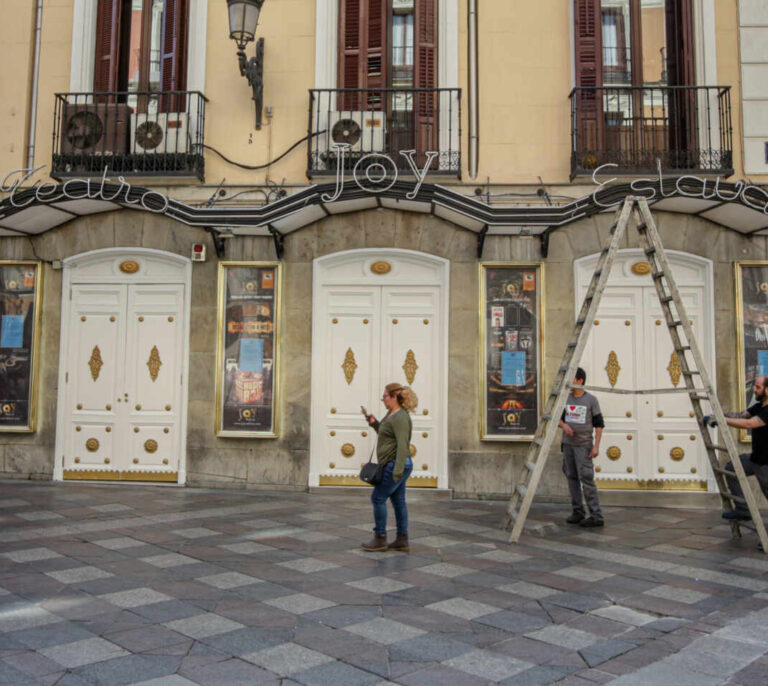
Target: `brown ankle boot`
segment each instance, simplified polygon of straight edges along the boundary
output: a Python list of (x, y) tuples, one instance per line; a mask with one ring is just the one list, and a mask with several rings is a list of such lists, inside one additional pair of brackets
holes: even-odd
[(386, 535), (382, 536), (374, 535), (374, 537), (367, 543), (362, 544), (362, 550), (369, 552), (382, 552), (387, 550), (387, 544)]
[(402, 552), (406, 553), (410, 551), (408, 536), (407, 534), (397, 534), (396, 539), (391, 543), (387, 544), (387, 549), (391, 551)]

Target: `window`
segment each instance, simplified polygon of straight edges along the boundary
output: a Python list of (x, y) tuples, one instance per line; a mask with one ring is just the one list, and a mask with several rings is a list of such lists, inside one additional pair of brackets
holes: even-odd
[(179, 95), (140, 96), (136, 93), (163, 93), (186, 90), (187, 0), (99, 0), (98, 6), (95, 66), (93, 87), (95, 92), (128, 92), (128, 104), (143, 111), (176, 111), (184, 109), (183, 97)]

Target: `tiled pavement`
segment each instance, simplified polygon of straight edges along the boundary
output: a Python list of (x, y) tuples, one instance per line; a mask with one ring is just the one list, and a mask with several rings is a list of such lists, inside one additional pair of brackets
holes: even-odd
[[(754, 536), (734, 542), (716, 512), (605, 507), (608, 526), (595, 532), (558, 524), (542, 534), (526, 534), (521, 545), (509, 546), (499, 524), (504, 503), (448, 501), (410, 491), (412, 554), (365, 554), (357, 546), (370, 535), (370, 507), (364, 490), (341, 495), (216, 491), (159, 487), (5, 482), (0, 487), (0, 684), (117, 685), (354, 684), (472, 685), (477, 684), (591, 684), (700, 686), (768, 684), (768, 559), (756, 550)], [(536, 505), (532, 517), (540, 522), (559, 522), (568, 512), (562, 506)]]

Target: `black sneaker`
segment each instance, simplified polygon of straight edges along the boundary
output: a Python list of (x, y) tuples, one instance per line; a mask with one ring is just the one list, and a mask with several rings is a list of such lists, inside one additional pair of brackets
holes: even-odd
[(579, 522), (581, 527), (589, 528), (602, 527), (604, 526), (604, 521), (605, 520), (591, 516)]
[(731, 510), (729, 511), (724, 511), (722, 514), (722, 518), (728, 520), (747, 521), (751, 520), (751, 516), (748, 512), (744, 512), (737, 510)]
[(585, 518), (583, 514), (578, 513), (574, 512), (565, 520), (569, 524), (578, 524), (582, 522)]

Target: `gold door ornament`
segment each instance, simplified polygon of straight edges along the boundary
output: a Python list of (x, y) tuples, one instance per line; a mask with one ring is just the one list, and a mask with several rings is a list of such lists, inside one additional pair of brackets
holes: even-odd
[(683, 449), (679, 447), (675, 447), (671, 449), (669, 454), (671, 459), (674, 461), (682, 461), (685, 455), (685, 453)]
[(409, 349), (406, 355), (404, 364), (402, 368), (404, 370), (408, 383), (412, 384), (415, 378), (416, 372), (419, 368), (416, 362), (413, 350)]
[(350, 443), (344, 443), (341, 448), (341, 452), (343, 456), (349, 458), (353, 456), (355, 452), (354, 446)]
[(391, 271), (392, 267), (390, 263), (386, 261), (376, 261), (371, 265), (370, 269), (374, 274), (383, 275), (388, 273)]
[(674, 387), (678, 387), (682, 373), (682, 368), (676, 351), (673, 350), (667, 370), (670, 376), (671, 381)]
[(415, 456), (417, 453), (417, 448), (412, 444), (410, 444), (409, 449), (411, 457), (415, 457)]
[(162, 362), (160, 358), (159, 353), (157, 346), (153, 346), (151, 351), (150, 356), (146, 364), (149, 370), (149, 373), (152, 380), (154, 383), (156, 381)]
[(147, 439), (144, 444), (144, 448), (147, 453), (155, 453), (158, 448), (158, 442), (153, 439)]
[(351, 347), (347, 350), (343, 364), (341, 366), (344, 372), (345, 378), (349, 386), (351, 384), (354, 378), (355, 372), (358, 367), (356, 363), (353, 351), (352, 351)]
[(609, 354), (606, 366), (605, 367), (611, 387), (615, 386), (617, 382), (619, 373), (621, 371), (616, 352), (612, 350)]
[(86, 449), (90, 452), (96, 452), (99, 448), (100, 442), (95, 438), (89, 438), (85, 444)]
[(645, 275), (650, 273), (651, 268), (648, 262), (642, 261), (636, 263), (632, 265), (631, 270), (634, 274), (639, 275)]
[(610, 446), (605, 453), (610, 460), (614, 461), (618, 460), (621, 456), (621, 449), (616, 446)]
[(137, 261), (133, 260), (126, 260), (121, 263), (119, 267), (122, 272), (128, 274), (133, 274), (139, 271), (139, 265)]
[(94, 346), (88, 365), (90, 369), (92, 378), (94, 382), (98, 379), (103, 363), (99, 347), (98, 346)]

